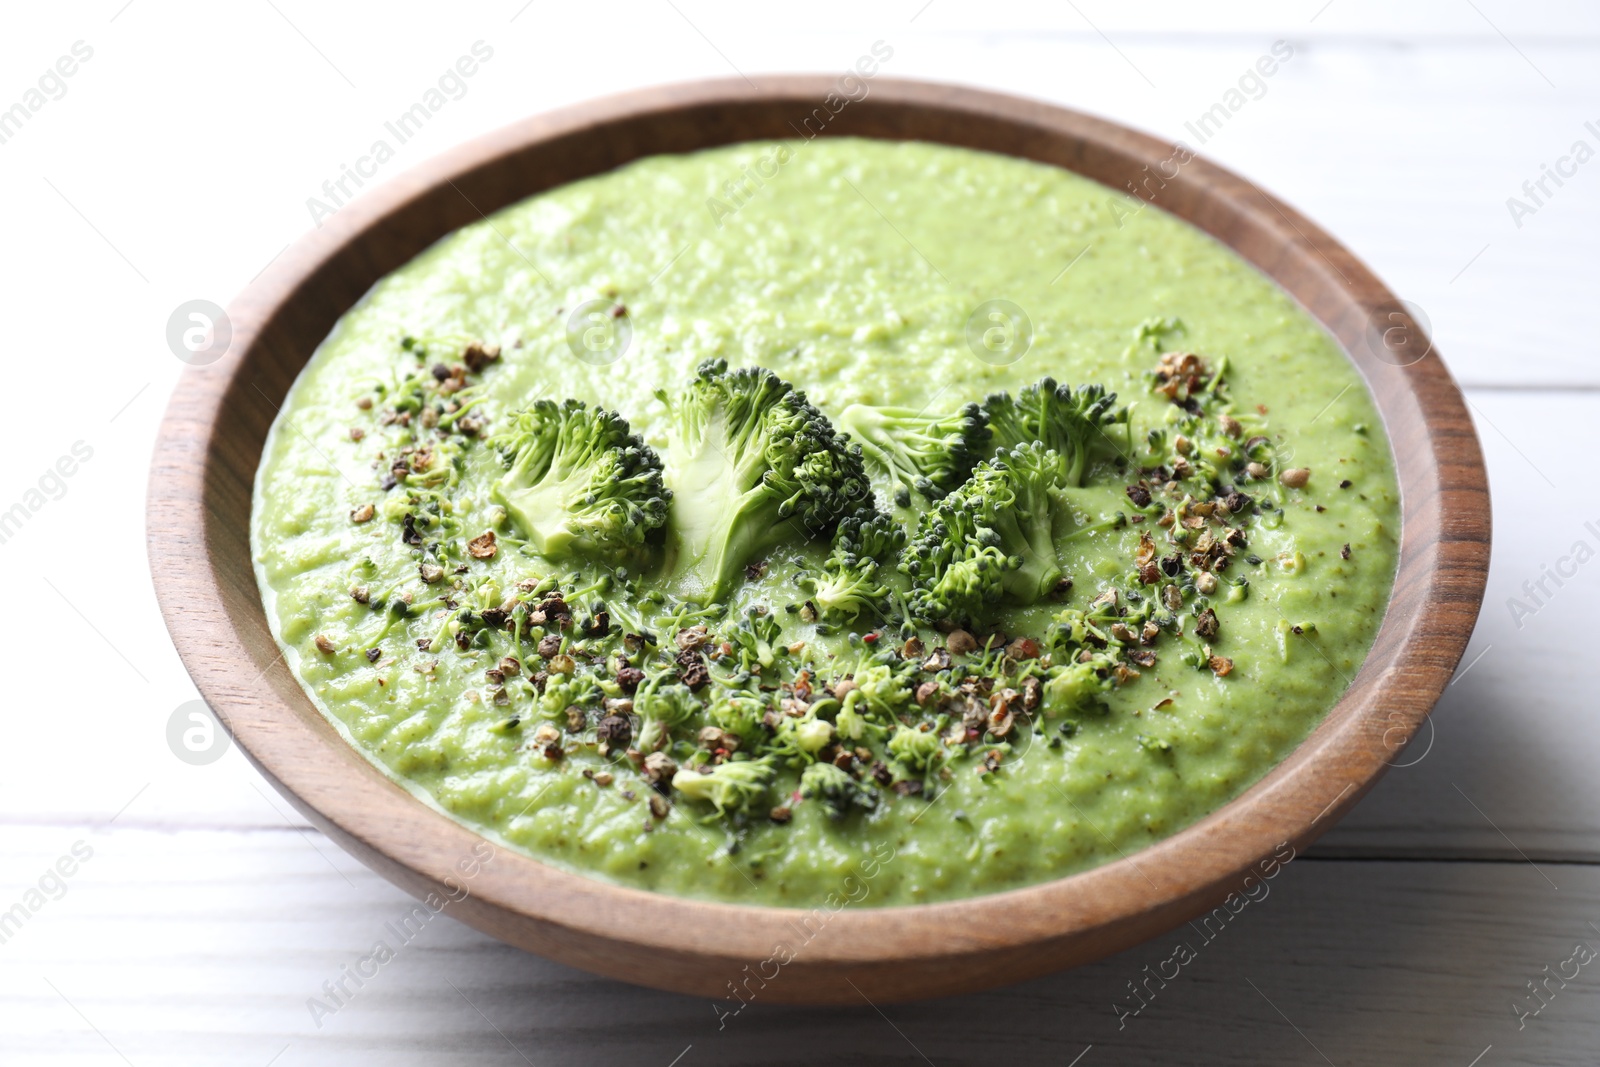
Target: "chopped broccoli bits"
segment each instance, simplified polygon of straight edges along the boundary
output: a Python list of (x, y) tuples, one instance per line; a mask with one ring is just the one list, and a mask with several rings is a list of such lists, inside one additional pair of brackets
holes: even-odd
[[(932, 801), (957, 773), (996, 774), (1039, 717), (1105, 715), (1108, 695), (1156, 665), (1163, 634), (1183, 661), (1229, 676), (1234, 663), (1211, 650), (1222, 623), (1207, 597), (1240, 545), (1247, 504), (1216, 468), (1179, 492), (1171, 477), (1140, 481), (1144, 505), (1171, 507), (1158, 525), (1173, 553), (1158, 564), (1156, 540), (1143, 531), (1122, 576), (1082, 607), (1060, 606), (1038, 638), (994, 635), (993, 622), (1009, 607), (1067, 600), (1072, 589), (1057, 552), (1058, 539), (1122, 525), (1123, 516), (1088, 524), (1072, 500), (1127, 413), (1098, 385), (1073, 389), (1049, 379), (943, 417), (854, 405), (846, 412), (903, 505), (907, 485), (938, 499), (909, 538), (903, 521), (878, 506), (858, 449), (792, 386), (760, 366), (733, 370), (719, 360), (703, 362), (683, 389), (658, 392), (671, 420), (666, 462), (677, 492), (663, 486), (663, 460), (613, 411), (544, 399), (504, 416), (505, 427), (484, 440), (505, 469), (490, 491), (506, 526), (467, 541), (464, 558), (420, 536), (419, 516), (452, 514), (451, 479), (428, 479), (437, 508), (405, 511), (403, 529), (424, 544), (421, 580), (439, 585), (452, 558), (496, 561), (502, 541), (537, 566), (607, 561), (614, 570), (515, 582), (516, 594), (498, 603), (492, 577), (456, 582), (465, 610), (447, 593), (442, 629), (416, 646), (437, 653), (453, 641), (463, 655), (504, 653), (487, 673), (490, 703), (514, 709), (493, 728), (510, 735), (531, 724), (536, 758), (553, 765), (587, 744), (654, 792), (654, 818), (682, 804), (699, 820), (741, 829), (762, 816), (787, 824), (813, 800), (836, 822), (854, 811), (870, 817), (888, 796)], [(830, 550), (818, 566), (800, 565), (794, 582), (808, 594), (798, 625), (846, 628), (848, 653), (824, 652), (785, 628), (784, 614), (743, 595), (767, 585), (772, 567), (757, 554), (826, 541)], [(682, 585), (683, 596), (648, 594), (673, 624), (670, 643), (633, 621), (639, 580), (657, 575)], [(1191, 454), (1205, 427), (1185, 423), (1179, 451)], [(894, 624), (905, 638), (898, 648), (878, 646), (883, 624)], [(935, 623), (949, 624), (943, 648), (925, 652)], [(520, 668), (530, 646), (544, 664), (524, 679)], [(799, 777), (787, 801), (773, 786), (785, 774)], [(984, 461), (991, 418), (1001, 444)], [(1152, 453), (1168, 447), (1164, 433), (1145, 438)], [(337, 645), (320, 635), (317, 648), (331, 656)], [(413, 459), (406, 477), (431, 470)], [(1240, 431), (1219, 420), (1225, 439)], [(1137, 590), (1165, 585), (1160, 597)]]

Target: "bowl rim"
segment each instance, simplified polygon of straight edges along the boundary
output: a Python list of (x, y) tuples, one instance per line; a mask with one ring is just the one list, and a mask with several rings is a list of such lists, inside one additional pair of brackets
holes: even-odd
[[(1482, 599), (1490, 538), (1487, 477), (1465, 401), (1437, 355), (1403, 366), (1379, 357), (1370, 339), (1402, 305), (1357, 258), (1295, 210), (1188, 149), (1078, 111), (986, 90), (879, 76), (839, 134), (894, 138), (896, 128), (920, 131), (913, 139), (971, 144), (970, 124), (982, 120), (1002, 152), (1061, 165), (1102, 182), (1106, 178), (1073, 165), (1163, 176), (1159, 189), (1133, 192), (1211, 234), (1289, 292), (1341, 343), (1381, 410), (1403, 489), (1399, 569), (1377, 640), (1350, 687), (1308, 737), (1248, 790), (1187, 828), (1101, 867), (1021, 888), (948, 902), (828, 910), (825, 932), (807, 937), (789, 970), (803, 976), (768, 999), (840, 1000), (824, 983), (846, 974), (887, 1000), (999, 984), (1118, 951), (1211, 908), (1287, 845), (1296, 851), (1327, 829), (1372, 786), (1429, 713), (1466, 649)], [(152, 461), (147, 511), (150, 566), (161, 609), (179, 655), (202, 695), (250, 760), (298, 809), (353, 854), (416, 896), (444, 893), (460, 918), (504, 940), (585, 969), (662, 988), (711, 992), (772, 952), (821, 911), (682, 898), (613, 884), (503, 849), (467, 870), (484, 837), (411, 795), (329, 730), (288, 669), (259, 639), (265, 616), (255, 588), (243, 589), (221, 558), (232, 537), (214, 496), (219, 479), (255, 481), (250, 442), (235, 443), (223, 416), (229, 396), (251, 386), (277, 404), (250, 373), (270, 362), (273, 338), (322, 271), (371, 270), (367, 286), (393, 268), (350, 258), (450, 185), (465, 199), (494, 168), (585, 136), (606, 145), (611, 167), (639, 157), (636, 123), (682, 121), (703, 130), (692, 149), (721, 143), (719, 122), (743, 108), (812, 106), (835, 86), (832, 74), (702, 80), (619, 94), (529, 118), (449, 150), (364, 193), (288, 248), (228, 305), (233, 344), (216, 364), (185, 369), (168, 405)], [(892, 980), (882, 965), (957, 963), (919, 978)], [(472, 209), (485, 217), (503, 205), (481, 194)], [(1003, 967), (961, 966), (981, 960), (1005, 961)]]

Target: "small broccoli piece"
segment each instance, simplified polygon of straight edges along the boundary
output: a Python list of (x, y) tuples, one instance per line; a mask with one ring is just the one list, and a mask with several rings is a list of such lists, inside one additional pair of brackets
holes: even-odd
[(1146, 318), (1133, 330), (1133, 346), (1138, 347), (1148, 347), (1151, 351), (1159, 352), (1169, 347), (1169, 339), (1188, 332), (1181, 319), (1174, 317), (1163, 318), (1156, 316)]
[(930, 501), (940, 499), (966, 480), (987, 449), (990, 436), (987, 413), (978, 404), (970, 403), (954, 413), (932, 414), (905, 408), (880, 408), (858, 404), (847, 407), (840, 415), (840, 425), (858, 438), (865, 455), (884, 469), (893, 488), (894, 502), (904, 508), (911, 504), (910, 490), (914, 488)]
[(1115, 407), (1116, 395), (1095, 384), (1080, 386), (1076, 391), (1047, 377), (1021, 391), (1015, 401), (1007, 392), (989, 396), (983, 406), (989, 420), (993, 445), (1000, 453), (1035, 441), (1058, 454), (1064, 486), (1081, 487), (1091, 461), (1102, 458), (1114, 459), (1131, 451), (1131, 446), (1119, 445), (1110, 433), (1119, 426), (1126, 437), (1130, 410)]
[(670, 730), (686, 723), (705, 707), (699, 699), (687, 686), (667, 680), (677, 677), (675, 671), (665, 670), (651, 676), (640, 684), (633, 697), (634, 710), (641, 720), (635, 736), (635, 745), (642, 752), (653, 752), (665, 746), (670, 739)]
[(805, 718), (797, 721), (793, 731), (797, 747), (806, 754), (813, 757), (834, 740), (836, 734), (833, 725), (825, 720), (814, 718)]
[(832, 701), (819, 701), (808, 714), (799, 718), (784, 716), (778, 722), (765, 750), (789, 766), (804, 766), (814, 761), (818, 752), (835, 739), (835, 729), (832, 723), (815, 716), (819, 705), (830, 706)]
[(896, 667), (886, 655), (865, 658), (855, 667), (835, 721), (836, 730), (841, 738), (857, 741), (863, 738), (880, 739), (885, 736), (898, 715), (907, 710), (913, 701), (913, 687), (908, 677), (919, 669), (913, 661)]
[(1057, 453), (1031, 441), (977, 466), (970, 480), (920, 519), (918, 531), (905, 553), (902, 569), (913, 577), (912, 612), (921, 619), (973, 618), (1002, 600), (1030, 605), (1055, 592), (1064, 576), (1055, 551), (1054, 529), (1072, 513), (1061, 490), (1062, 469)]
[(917, 664), (909, 661), (898, 670), (883, 656), (857, 668), (852, 677), (854, 685), (849, 695), (854, 694), (871, 711), (886, 718), (892, 717), (907, 709), (913, 698), (913, 689), (907, 677), (921, 670)]
[(727, 690), (714, 696), (708, 709), (708, 718), (711, 723), (726, 732), (738, 736), (742, 743), (753, 743), (766, 736), (763, 720), (764, 715), (771, 707), (771, 703), (761, 695), (741, 690)]
[(593, 676), (585, 673), (576, 673), (569, 675), (552, 674), (548, 679), (538, 704), (540, 713), (549, 718), (560, 718), (569, 707), (581, 707), (598, 706), (604, 698), (604, 693)]
[(859, 741), (864, 737), (871, 739), (881, 739), (888, 729), (881, 724), (872, 721), (858, 709), (859, 701), (847, 697), (837, 712), (834, 724), (834, 729), (837, 736), (851, 742)]
[(674, 492), (670, 517), (675, 546), (668, 577), (685, 582), (710, 600), (722, 600), (741, 577), (744, 566), (759, 553), (796, 534), (811, 539), (829, 536), (840, 518), (876, 512), (860, 449), (836, 433), (826, 417), (788, 383), (759, 366), (729, 370), (725, 360), (703, 361), (690, 385), (675, 394), (657, 392), (672, 417), (669, 436), (670, 479)]
[(693, 768), (681, 768), (672, 779), (673, 788), (687, 798), (710, 802), (715, 808), (717, 817), (747, 812), (753, 808), (765, 793), (774, 773), (769, 758), (728, 762), (715, 766), (707, 774)]
[(614, 562), (639, 554), (650, 532), (665, 524), (671, 493), (663, 487), (661, 462), (657, 454), (632, 433), (622, 416), (569, 399), (561, 405), (544, 399), (512, 417), (510, 429), (488, 441), (500, 451), (509, 471), (494, 485), (491, 494), (539, 553), (554, 560), (581, 553)]
[(746, 608), (739, 622), (724, 632), (724, 636), (733, 647), (743, 669), (758, 674), (762, 668), (772, 668), (777, 655), (774, 645), (781, 637), (782, 627), (772, 613), (763, 607), (751, 606)]
[(1061, 714), (1086, 712), (1101, 713), (1105, 711), (1104, 696), (1114, 687), (1109, 658), (1098, 656), (1086, 662), (1072, 662), (1052, 669), (1041, 688), (1041, 707), (1047, 718)]
[(940, 734), (934, 730), (925, 731), (900, 724), (890, 737), (887, 745), (888, 753), (898, 768), (907, 776), (925, 779), (945, 761), (948, 755)]
[(1143, 734), (1136, 734), (1135, 741), (1144, 751), (1158, 755), (1167, 755), (1172, 753), (1173, 745), (1167, 740), (1148, 736)]
[(841, 820), (853, 809), (871, 811), (876, 809), (878, 798), (875, 791), (852, 778), (849, 774), (832, 764), (819, 762), (807, 767), (801, 776), (799, 790), (802, 798), (821, 800), (831, 819)]
[(885, 616), (892, 605), (893, 589), (887, 582), (888, 574), (883, 565), (903, 549), (907, 538), (904, 527), (889, 517), (880, 515), (865, 520), (853, 517), (842, 520), (836, 530), (831, 554), (822, 566), (820, 576), (809, 576), (803, 580), (819, 613), (825, 618), (853, 619), (864, 613), (877, 617)]

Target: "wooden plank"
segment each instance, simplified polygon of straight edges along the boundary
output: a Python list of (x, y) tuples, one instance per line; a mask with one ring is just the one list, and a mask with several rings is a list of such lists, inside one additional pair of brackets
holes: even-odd
[[(1195, 144), (1185, 125), (1215, 105), (1277, 37), (1295, 43), (1298, 53), (1200, 149), (1303, 210), (1368, 260), (1400, 294), (1427, 309), (1462, 379), (1474, 383), (1600, 383), (1600, 368), (1583, 322), (1586, 235), (1600, 223), (1600, 196), (1587, 166), (1517, 228), (1505, 202), (1582, 137), (1600, 86), (1599, 8), (1498, 2), (1393, 5), (1337, 0), (1312, 22), (1323, 3), (1229, 5), (1036, 4), (964, 6), (936, 1), (913, 21), (921, 3), (864, 24), (852, 4), (817, 7), (779, 33), (730, 4), (645, 5), (605, 42), (614, 63), (595, 64), (588, 49), (550, 49), (549, 40), (587, 40), (595, 33), (581, 8), (531, 9), (514, 23), (450, 11), (421, 40), (404, 20), (380, 27), (352, 12), (320, 17), (316, 37), (329, 56), (386, 58), (348, 71), (363, 87), (356, 95), (266, 9), (247, 32), (272, 34), (271, 61), (246, 54), (208, 71), (230, 91), (191, 98), (185, 114), (146, 114), (136, 101), (169, 89), (170, 71), (204, 53), (206, 29), (159, 10), (120, 21), (64, 107), (44, 112), (13, 145), (27, 163), (0, 173), (0, 193), (19, 201), (48, 193), (49, 203), (14, 220), (13, 243), (36, 250), (40, 275), (74, 276), (101, 294), (108, 331), (130, 346), (145, 343), (156, 314), (136, 299), (144, 284), (38, 178), (43, 170), (146, 274), (223, 303), (313, 222), (305, 202), (385, 134), (383, 123), (405, 108), (477, 37), (497, 50), (460, 99), (437, 113), (377, 175), (382, 181), (465, 139), (541, 110), (659, 82), (786, 70), (844, 71), (879, 38), (896, 50), (883, 75), (959, 80), (1078, 107)], [(128, 147), (133, 128), (162, 143), (181, 143), (194, 129), (247, 129), (264, 151), (226, 182), (157, 184), (142, 201), (118, 169), (93, 166), (99, 146)], [(181, 213), (197, 220), (229, 219), (229, 235), (199, 269), (183, 242), (167, 241), (162, 222)], [(63, 294), (17, 325), (19, 350), (48, 350), (54, 322), (81, 311)], [(112, 411), (151, 375), (120, 371), (83, 384)], [(42, 35), (69, 42), (82, 32), (64, 12)], [(10, 52), (23, 70), (55, 54)]]
[[(59, 1066), (118, 1062), (113, 1048), (134, 1064), (472, 1064), (629, 1062), (681, 1066), (869, 1059), (874, 1062), (1067, 1064), (1093, 1044), (1080, 1063), (1143, 1062), (1235, 1064), (1246, 1046), (1253, 1061), (1294, 1064), (1374, 1062), (1468, 1064), (1492, 1045), (1480, 1064), (1589, 1064), (1600, 1039), (1600, 960), (1583, 967), (1519, 1028), (1512, 1004), (1532, 1008), (1524, 983), (1560, 969), (1579, 941), (1600, 948), (1600, 868), (1499, 863), (1361, 862), (1302, 859), (1290, 864), (1229, 918), (1169, 935), (1077, 971), (955, 1001), (837, 1009), (778, 1009), (755, 998), (739, 1014), (720, 1018), (712, 1002), (619, 985), (516, 952), (441, 916), (422, 924), (407, 944), (393, 930), (410, 913), (410, 899), (342, 857), (333, 868), (304, 842), (286, 833), (99, 831), (52, 826), (10, 832), (4, 886), (6, 904), (79, 839), (94, 848), (58, 900), (51, 901), (0, 950), (0, 1059)], [(396, 953), (317, 1026), (306, 1003), (372, 950), (383, 939)], [(1138, 1014), (1128, 983), (1144, 983), (1148, 968), (1168, 982), (1151, 981)], [(1168, 964), (1181, 940), (1195, 958)]]
[[(1593, 666), (1593, 606), (1600, 591), (1600, 563), (1576, 564), (1576, 545), (1584, 543), (1590, 556), (1600, 555), (1600, 508), (1588, 487), (1600, 416), (1600, 395), (1476, 391), (1469, 395), (1488, 463), (1496, 522), (1486, 603), (1462, 669), (1433, 714), (1433, 729), (1420, 735), (1418, 748), (1397, 754), (1394, 769), (1320, 845), (1334, 854), (1600, 859), (1600, 735), (1594, 730), (1594, 698), (1588, 672)], [(1558, 566), (1577, 573), (1558, 584), (1545, 576)]]
[[(1357, 35), (1382, 40), (1409, 38), (1424, 40), (1499, 39), (1495, 27), (1525, 44), (1584, 39), (1600, 35), (1600, 13), (1584, 5), (1556, 2), (1514, 3), (1509, 0), (1476, 0), (1483, 15), (1451, 0), (1417, 0), (1402, 7), (1370, 0), (1302, 0), (1286, 4), (1278, 0), (1240, 0), (1224, 5), (1199, 6), (1179, 0), (1150, 0), (1133, 6), (1110, 0), (1077, 0), (1072, 5), (1033, 0), (987, 6), (932, 4), (919, 12), (924, 0), (906, 6), (905, 19), (916, 13), (916, 26), (929, 31), (999, 34), (1009, 33), (1150, 36), (1182, 36), (1192, 41), (1237, 34), (1298, 33), (1311, 38)], [(706, 27), (737, 26), (738, 0), (689, 0), (682, 10)], [(860, 12), (846, 0), (825, 0), (815, 6), (815, 25), (849, 25)], [(885, 13), (880, 20), (886, 29), (892, 18)]]

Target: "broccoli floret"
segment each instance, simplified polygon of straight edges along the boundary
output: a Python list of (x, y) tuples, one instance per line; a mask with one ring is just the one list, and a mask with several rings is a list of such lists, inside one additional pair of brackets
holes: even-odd
[(924, 731), (911, 727), (900, 725), (889, 739), (887, 746), (888, 753), (898, 768), (908, 776), (927, 777), (945, 761), (947, 754), (941, 735), (935, 730)]
[(864, 658), (854, 669), (850, 677), (851, 685), (841, 701), (841, 707), (835, 718), (835, 726), (840, 738), (857, 741), (863, 738), (881, 739), (899, 715), (909, 709), (913, 699), (913, 688), (909, 678), (919, 670), (913, 661), (896, 666), (887, 655)]
[(564, 714), (567, 708), (575, 706), (579, 707), (598, 706), (604, 698), (604, 694), (597, 681), (588, 673), (575, 673), (570, 675), (552, 674), (548, 680), (538, 703), (539, 710), (545, 717), (558, 718)]
[(765, 607), (751, 606), (746, 609), (738, 623), (724, 631), (724, 636), (733, 647), (743, 670), (759, 674), (762, 668), (772, 668), (776, 658), (774, 644), (781, 636), (782, 626)]
[(708, 717), (711, 723), (726, 732), (734, 734), (744, 742), (754, 742), (766, 736), (762, 719), (772, 704), (760, 695), (741, 690), (728, 690), (714, 696), (708, 709)]
[(935, 414), (904, 408), (881, 408), (858, 404), (847, 407), (840, 415), (840, 425), (858, 438), (866, 455), (884, 469), (892, 485), (895, 503), (908, 508), (912, 487), (931, 501), (940, 499), (966, 480), (987, 449), (990, 436), (987, 413), (978, 404), (970, 403), (955, 413)]
[(753, 808), (765, 793), (774, 773), (769, 758), (728, 762), (713, 767), (708, 774), (693, 768), (681, 768), (672, 779), (673, 788), (687, 798), (710, 802), (716, 808), (716, 817), (747, 812)]
[(842, 820), (852, 809), (867, 811), (875, 810), (878, 798), (875, 791), (852, 778), (849, 774), (832, 764), (819, 762), (807, 767), (801, 776), (799, 790), (803, 798), (821, 800), (831, 819)]
[(804, 582), (819, 613), (824, 617), (853, 619), (864, 613), (883, 617), (892, 603), (893, 589), (888, 583), (885, 564), (902, 550), (907, 539), (904, 527), (887, 516), (880, 515), (865, 520), (853, 517), (842, 520), (836, 530), (831, 554), (822, 566), (820, 576), (805, 578)]
[(1086, 712), (1101, 713), (1105, 712), (1104, 697), (1113, 687), (1110, 660), (1102, 655), (1085, 662), (1073, 662), (1053, 669), (1043, 684), (1041, 692), (1041, 706), (1047, 718), (1064, 713)]
[(836, 735), (833, 724), (816, 716), (818, 706), (831, 706), (832, 700), (818, 702), (805, 716), (798, 718), (784, 716), (778, 722), (765, 750), (789, 766), (803, 766), (815, 761), (818, 752), (834, 740)]
[(1037, 442), (1029, 442), (977, 466), (970, 480), (920, 519), (918, 532), (906, 551), (902, 569), (912, 576), (914, 587), (910, 607), (922, 619), (973, 618), (1002, 600), (1029, 605), (1057, 591), (1063, 576), (1054, 545), (1054, 529), (1071, 511), (1061, 490), (1062, 469), (1058, 454)]
[(562, 404), (544, 399), (510, 418), (511, 428), (488, 442), (499, 450), (509, 471), (495, 483), (491, 494), (539, 553), (554, 560), (581, 553), (614, 562), (638, 554), (651, 531), (665, 524), (671, 493), (663, 487), (661, 459), (631, 431), (622, 416), (569, 399)]
[(1071, 512), (1059, 490), (1060, 464), (1057, 453), (1036, 442), (1017, 447), (984, 465), (961, 495), (963, 504), (981, 509), (983, 525), (999, 534), (999, 546), (1012, 561), (1002, 582), (1011, 599), (1028, 605), (1053, 592), (1064, 575), (1056, 556), (1053, 533), (1059, 511)]
[(669, 741), (671, 729), (687, 722), (705, 706), (687, 686), (667, 680), (676, 677), (676, 671), (666, 670), (647, 678), (638, 688), (633, 697), (634, 710), (641, 720), (635, 736), (635, 743), (640, 752), (653, 752), (663, 747)]
[(1002, 579), (1010, 562), (999, 548), (984, 541), (993, 532), (979, 529), (969, 516), (958, 517), (941, 515), (926, 524), (921, 535), (908, 549), (903, 567), (916, 584), (908, 603), (911, 613), (920, 620), (965, 619), (977, 617), (1003, 597)]
[(762, 367), (729, 370), (725, 360), (703, 361), (690, 385), (675, 394), (657, 392), (671, 415), (669, 476), (675, 495), (670, 508), (675, 549), (668, 576), (686, 580), (712, 601), (723, 599), (741, 577), (744, 566), (762, 551), (795, 534), (811, 539), (828, 536), (843, 516), (873, 514), (875, 507), (859, 448), (836, 433), (827, 418), (790, 385)]
[(807, 717), (796, 721), (793, 730), (796, 746), (803, 752), (812, 757), (833, 741), (836, 735), (834, 727), (825, 720)]
[(1116, 394), (1107, 392), (1101, 385), (1081, 385), (1076, 391), (1047, 377), (1021, 391), (1015, 400), (1007, 393), (992, 394), (983, 405), (989, 421), (993, 446), (1001, 452), (1035, 441), (1058, 454), (1065, 486), (1081, 487), (1091, 461), (1102, 458), (1114, 459), (1132, 450), (1125, 444), (1119, 444), (1111, 435), (1119, 426), (1124, 437), (1129, 420), (1129, 409), (1115, 407)]

